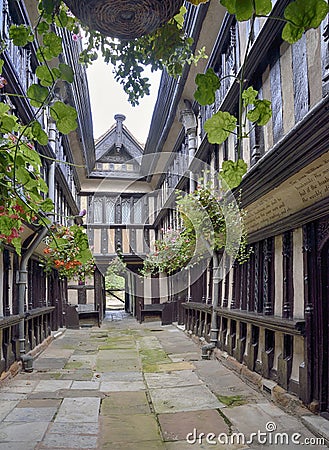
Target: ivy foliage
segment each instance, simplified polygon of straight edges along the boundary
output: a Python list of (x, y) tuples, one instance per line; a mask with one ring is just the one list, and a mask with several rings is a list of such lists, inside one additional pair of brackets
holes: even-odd
[(223, 162), (222, 167), (220, 173), (220, 178), (224, 180), (229, 188), (231, 189), (235, 188), (239, 186), (242, 180), (243, 175), (247, 172), (247, 165), (245, 161), (239, 158), (236, 162), (229, 160)]
[(210, 143), (217, 143), (219, 144), (225, 141), (229, 136), (236, 129), (237, 123), (237, 118), (228, 112), (223, 111), (219, 111), (204, 123), (204, 128), (208, 135), (208, 139)]
[[(225, 179), (229, 187), (233, 188), (239, 185), (247, 167), (241, 156), (241, 143), (244, 138), (248, 138), (255, 125), (262, 126), (267, 124), (272, 116), (271, 102), (266, 99), (258, 98), (258, 91), (251, 86), (246, 87), (247, 81), (244, 77), (245, 64), (248, 56), (247, 50), (240, 71), (234, 79), (240, 84), (239, 107), (239, 112), (236, 116), (227, 111), (218, 111), (209, 119), (205, 123), (204, 128), (208, 135), (208, 142), (222, 144), (233, 132), (237, 138), (238, 161), (225, 161), (222, 166), (221, 176)], [(283, 18), (286, 22), (282, 34), (282, 38), (289, 43), (293, 44), (299, 40), (304, 32), (311, 28), (317, 28), (328, 14), (329, 8), (327, 1), (323, 0), (293, 0), (285, 9)], [(236, 16), (237, 21), (243, 21), (250, 20), (251, 28), (249, 39), (246, 48), (250, 46), (253, 33), (254, 19), (258, 17), (266, 17), (272, 13), (272, 0), (220, 0), (221, 4), (226, 8), (229, 13)], [(197, 87), (194, 96), (198, 103), (203, 106), (213, 104), (216, 97), (216, 91), (220, 88), (221, 80), (210, 67), (205, 74), (198, 74), (195, 80)]]
[[(22, 47), (33, 45), (37, 48), (37, 57), (40, 63), (35, 72), (38, 81), (28, 87), (25, 97), (32, 107), (33, 115), (28, 123), (23, 124), (4, 101), (0, 102), (0, 182), (0, 245), (11, 244), (19, 255), (21, 252), (21, 237), (26, 225), (43, 226), (49, 227), (50, 222), (46, 215), (52, 212), (54, 206), (51, 199), (47, 198), (48, 188), (42, 176), (43, 164), (36, 146), (46, 146), (48, 142), (48, 136), (42, 125), (42, 118), (45, 111), (49, 112), (61, 133), (66, 134), (77, 128), (77, 114), (75, 109), (56, 98), (54, 93), (58, 82), (65, 82), (72, 83), (74, 77), (73, 70), (66, 64), (57, 60), (62, 51), (62, 38), (56, 34), (50, 26), (53, 22), (55, 9), (59, 7), (59, 2), (52, 2), (47, 0), (42, 2), (46, 9), (34, 28), (23, 24), (19, 25), (12, 25), (9, 30), (9, 38), (15, 46)], [(8, 83), (2, 75), (4, 60), (0, 58), (0, 65), (1, 87), (5, 87)], [(61, 17), (67, 16), (67, 10), (62, 9)]]
[(213, 68), (208, 68), (205, 74), (197, 74), (195, 81), (198, 87), (194, 94), (195, 99), (197, 100), (199, 104), (204, 106), (214, 103), (215, 99), (215, 95), (216, 91), (220, 88), (220, 81)]
[(220, 0), (220, 3), (227, 9), (230, 14), (235, 14), (238, 21), (245, 21), (250, 19), (254, 14), (261, 16), (266, 15), (270, 13), (272, 9), (272, 4), (271, 0)]
[(328, 3), (324, 0), (295, 0), (286, 7), (284, 14), (287, 23), (284, 28), (282, 34), (283, 39), (292, 44), (300, 39), (303, 33), (309, 29), (319, 27), (319, 26), (326, 16), (329, 10)]
[(163, 232), (161, 239), (155, 241), (155, 251), (149, 254), (144, 261), (142, 274), (147, 275), (164, 272), (170, 274), (184, 269), (188, 269), (196, 265), (203, 259), (212, 257), (213, 253), (224, 250), (229, 254), (235, 257), (241, 263), (245, 262), (249, 257), (247, 246), (246, 231), (243, 224), (244, 213), (233, 198), (223, 189), (215, 189), (211, 182), (205, 183), (201, 180), (194, 192), (187, 194), (177, 193), (176, 208), (179, 214), (182, 227), (175, 230), (169, 229)]

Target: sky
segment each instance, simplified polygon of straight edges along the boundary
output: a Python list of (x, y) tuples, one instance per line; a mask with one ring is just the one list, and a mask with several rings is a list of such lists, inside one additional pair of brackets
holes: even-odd
[(154, 105), (156, 100), (161, 72), (152, 73), (146, 70), (144, 75), (149, 77), (151, 81), (151, 94), (141, 99), (138, 106), (132, 107), (127, 100), (127, 96), (124, 91), (122, 85), (115, 81), (112, 72), (112, 66), (106, 64), (100, 56), (87, 70), (93, 120), (94, 134), (95, 140), (104, 133), (115, 123), (114, 114), (124, 114), (126, 117), (124, 124), (140, 143), (145, 144), (147, 137), (152, 116)]

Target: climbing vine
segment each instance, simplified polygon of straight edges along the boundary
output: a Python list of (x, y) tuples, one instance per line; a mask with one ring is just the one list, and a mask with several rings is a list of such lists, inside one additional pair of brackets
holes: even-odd
[[(43, 178), (43, 157), (39, 147), (48, 145), (48, 135), (41, 125), (44, 114), (52, 119), (60, 133), (67, 134), (77, 127), (77, 112), (73, 107), (57, 98), (56, 91), (59, 83), (65, 82), (72, 83), (74, 79), (73, 69), (57, 59), (63, 50), (63, 42), (59, 28), (71, 34), (73, 41), (80, 40), (82, 30), (85, 37), (82, 38), (86, 45), (80, 56), (80, 63), (89, 64), (101, 53), (106, 61), (112, 64), (116, 79), (121, 82), (130, 102), (135, 106), (141, 97), (149, 93), (150, 81), (143, 75), (144, 65), (150, 65), (152, 70), (166, 69), (170, 75), (180, 77), (186, 63), (190, 64), (205, 56), (203, 48), (198, 55), (193, 55), (193, 40), (184, 32), (184, 8), (171, 20), (153, 33), (130, 41), (124, 41), (108, 38), (86, 27), (75, 18), (61, 0), (39, 0), (39, 16), (34, 26), (12, 25), (9, 31), (9, 38), (15, 46), (24, 47), (33, 45), (37, 50), (38, 65), (35, 72), (37, 81), (30, 86), (25, 94), (15, 94), (2, 72), (4, 61), (0, 56), (0, 88), (3, 95), (0, 107), (0, 243), (13, 245), (17, 253), (21, 254), (21, 238), (26, 222), (36, 227), (50, 225), (48, 215), (53, 211), (53, 203), (47, 196), (48, 188)], [(271, 16), (272, 10), (272, 0), (220, 0), (221, 4), (240, 21), (250, 20), (250, 33), (243, 62), (236, 80), (239, 85), (239, 110), (236, 116), (227, 111), (218, 111), (204, 124), (210, 143), (223, 143), (231, 133), (236, 134), (238, 145), (238, 161), (224, 161), (222, 168), (222, 176), (231, 188), (238, 186), (247, 168), (241, 156), (241, 141), (248, 136), (255, 125), (264, 126), (270, 119), (272, 114), (270, 101), (259, 97), (259, 93), (245, 80), (245, 68), (251, 43), (255, 19), (261, 17), (285, 21), (281, 38), (293, 44), (310, 28), (317, 28), (328, 13), (328, 3), (324, 0), (294, 0), (285, 9), (283, 17), (275, 18)], [(196, 79), (197, 89), (194, 97), (202, 105), (211, 105), (222, 81), (211, 68), (204, 74), (198, 74)], [(33, 115), (28, 123), (21, 122), (11, 109), (9, 99), (14, 95), (25, 98), (29, 102)], [(188, 0), (196, 6), (208, 0)], [(0, 50), (3, 54), (7, 46), (4, 41)]]

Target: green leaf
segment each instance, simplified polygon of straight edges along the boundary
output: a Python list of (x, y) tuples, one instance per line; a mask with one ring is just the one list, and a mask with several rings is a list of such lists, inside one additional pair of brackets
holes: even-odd
[(205, 122), (204, 127), (205, 130), (208, 134), (208, 141), (211, 143), (216, 143), (220, 144), (226, 140), (230, 134), (230, 133), (234, 131), (236, 127), (237, 121), (236, 117), (227, 112), (220, 111), (215, 114), (209, 119)]
[(214, 103), (215, 99), (215, 95), (216, 91), (220, 88), (220, 81), (218, 77), (214, 71), (213, 68), (209, 68), (205, 74), (197, 74), (195, 81), (198, 87), (194, 95), (195, 99), (197, 100), (199, 104), (204, 106)]
[(31, 105), (35, 107), (39, 107), (43, 106), (46, 101), (49, 94), (49, 92), (47, 88), (39, 85), (37, 84), (32, 84), (28, 89), (27, 91), (27, 95), (30, 100)]
[(34, 168), (38, 168), (41, 164), (41, 160), (39, 154), (33, 149), (29, 147), (25, 144), (24, 144), (20, 147), (21, 149), (23, 154), (28, 163), (32, 165)]
[[(48, 186), (44, 179), (40, 177), (38, 180), (38, 188), (41, 192), (46, 193), (48, 192)], [(47, 210), (45, 210), (42, 208), (45, 212)]]
[(58, 73), (60, 74), (61, 73), (57, 71), (59, 70), (52, 69), (45, 65), (43, 65), (37, 67), (35, 72), (37, 77), (39, 78), (41, 85), (47, 87), (52, 86), (55, 81), (59, 78)]
[(42, 0), (42, 7), (47, 14), (51, 14), (53, 13), (56, 6), (57, 6), (58, 2), (57, 0)]
[(33, 34), (32, 33), (31, 28), (25, 25), (12, 25), (9, 30), (9, 38), (12, 40), (14, 45), (23, 47), (34, 40)]
[(30, 182), (31, 176), (30, 172), (24, 167), (22, 166), (18, 166), (17, 168), (16, 166), (16, 170), (15, 175), (16, 173), (16, 179), (19, 184), (24, 185), (28, 184)]
[(39, 122), (35, 121), (34, 121), (31, 126), (32, 135), (37, 142), (42, 145), (47, 145), (48, 141), (48, 137), (46, 133), (42, 128), (41, 124)]
[(38, 32), (41, 34), (42, 34), (46, 33), (49, 29), (49, 24), (47, 22), (43, 21), (41, 21), (37, 27)]
[(61, 79), (62, 79), (70, 83), (72, 83), (74, 80), (74, 73), (71, 67), (66, 64), (62, 63), (59, 64), (60, 75)]
[(0, 216), (0, 234), (10, 235), (12, 227), (12, 221), (8, 216), (2, 215), (4, 216)]
[(63, 102), (58, 101), (51, 106), (50, 111), (51, 116), (56, 122), (57, 127), (60, 132), (64, 134), (67, 134), (77, 128), (77, 114), (76, 110), (72, 106), (64, 104)]
[(234, 0), (220, 0), (220, 3), (227, 9), (230, 14), (235, 14), (236, 12), (236, 1)]
[(271, 0), (220, 0), (220, 3), (227, 9), (230, 14), (235, 14), (238, 21), (243, 21), (248, 20), (255, 14), (259, 16), (263, 16), (267, 15), (271, 12), (272, 8), (272, 4)]
[(252, 16), (254, 12), (254, 9), (252, 0), (236, 0), (235, 3), (236, 13), (236, 17), (238, 21), (242, 21), (249, 20)]
[(249, 87), (249, 88), (243, 91), (242, 96), (244, 106), (246, 106), (254, 104), (255, 101), (258, 94), (258, 93), (259, 92), (252, 88), (254, 87)]
[(47, 212), (52, 212), (54, 208), (54, 206), (53, 202), (50, 198), (46, 198), (45, 200), (41, 202), (40, 207), (42, 211)]
[(5, 114), (1, 116), (0, 117), (0, 131), (1, 133), (5, 133), (12, 132), (15, 128), (17, 124), (17, 118), (14, 116), (6, 114)]
[(235, 162), (231, 160), (225, 161), (222, 164), (222, 168), (220, 174), (219, 179), (223, 178), (231, 190), (236, 187), (241, 183), (243, 175), (247, 172), (247, 165), (244, 160), (240, 159)]
[(258, 125), (262, 126), (266, 125), (272, 116), (271, 102), (268, 100), (261, 100), (257, 99), (259, 100), (255, 100), (254, 104), (255, 108), (251, 110), (247, 113), (247, 118), (252, 122), (256, 122)]
[(0, 58), (0, 76), (2, 73), (4, 63), (4, 60), (1, 60)]
[(0, 115), (4, 114), (10, 110), (10, 106), (9, 105), (2, 102), (0, 102)]
[(15, 251), (19, 256), (21, 255), (22, 241), (20, 237), (18, 237), (11, 240), (11, 244), (14, 246), (15, 250)]
[(299, 40), (304, 32), (309, 29), (318, 27), (324, 19), (329, 11), (328, 3), (324, 0), (296, 0), (289, 4), (284, 11), (284, 17), (289, 22), (285, 26), (282, 33), (282, 38), (291, 44)]
[(255, 2), (256, 14), (260, 16), (264, 16), (269, 14), (271, 12), (272, 8), (272, 1), (270, 0), (255, 0)]
[(55, 22), (57, 26), (63, 28), (63, 27), (67, 27), (69, 21), (69, 17), (67, 15), (66, 11), (63, 9), (62, 8), (57, 16), (55, 16)]
[(54, 58), (59, 56), (59, 55), (62, 51), (62, 38), (54, 33), (55, 32), (46, 33), (43, 39), (43, 43), (44, 45), (39, 48), (37, 52), (37, 57), (39, 61), (50, 60)]
[(83, 264), (85, 263), (92, 258), (92, 256), (91, 252), (89, 248), (83, 250), (78, 254), (77, 259)]

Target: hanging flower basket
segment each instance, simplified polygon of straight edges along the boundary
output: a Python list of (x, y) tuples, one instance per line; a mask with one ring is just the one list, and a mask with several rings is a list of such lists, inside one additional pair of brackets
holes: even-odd
[(177, 14), (184, 0), (64, 0), (67, 5), (75, 16), (92, 29), (97, 30), (106, 35), (117, 38), (129, 40), (140, 37), (145, 34), (151, 33)]

